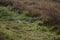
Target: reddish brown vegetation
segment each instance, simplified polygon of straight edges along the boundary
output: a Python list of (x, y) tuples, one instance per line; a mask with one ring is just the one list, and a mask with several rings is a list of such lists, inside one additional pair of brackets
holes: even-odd
[(2, 2), (8, 5), (11, 5), (15, 7), (16, 8), (17, 8), (27, 11), (31, 12), (33, 15), (36, 14), (42, 15), (43, 21), (51, 23), (55, 23), (60, 24), (60, 4), (58, 3), (47, 0), (0, 0), (0, 2)]

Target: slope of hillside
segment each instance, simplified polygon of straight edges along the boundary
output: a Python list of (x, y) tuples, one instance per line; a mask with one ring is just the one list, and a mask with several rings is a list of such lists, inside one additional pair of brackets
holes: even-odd
[(41, 15), (42, 16), (42, 20), (46, 23), (46, 22), (50, 23), (52, 20), (52, 24), (59, 24), (60, 26), (60, 18), (59, 20), (60, 16), (60, 3), (59, 2), (55, 2), (56, 0), (55, 1), (51, 0), (0, 0), (0, 1), (2, 5), (5, 4), (5, 6), (9, 5), (22, 10), (28, 11), (30, 15), (38, 15), (36, 16)]
[(49, 0), (0, 0), (0, 40), (60, 40), (60, 3), (55, 1)]

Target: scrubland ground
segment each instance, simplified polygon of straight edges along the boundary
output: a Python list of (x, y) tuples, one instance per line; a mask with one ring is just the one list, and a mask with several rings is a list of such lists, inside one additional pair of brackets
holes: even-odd
[(60, 5), (59, 0), (55, 1), (57, 0), (0, 0), (0, 40), (60, 40)]

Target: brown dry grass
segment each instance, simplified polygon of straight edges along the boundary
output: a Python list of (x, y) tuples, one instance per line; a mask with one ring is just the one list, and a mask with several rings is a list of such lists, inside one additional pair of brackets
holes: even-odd
[(60, 3), (51, 1), (52, 0), (0, 0), (0, 2), (4, 2), (5, 4), (15, 6), (13, 7), (21, 9), (27, 11), (28, 11), (33, 14), (36, 13), (37, 15), (37, 13), (42, 15), (43, 21), (51, 21), (49, 22), (53, 21), (52, 22), (54, 21), (54, 23), (60, 23)]

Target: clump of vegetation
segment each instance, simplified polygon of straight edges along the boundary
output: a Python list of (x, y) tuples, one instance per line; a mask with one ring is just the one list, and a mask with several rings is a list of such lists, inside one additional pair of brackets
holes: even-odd
[[(39, 3), (36, 4), (39, 4), (40, 6), (43, 6), (44, 5), (44, 7), (34, 6), (36, 3), (35, 1), (33, 2), (30, 1), (30, 0), (26, 2), (21, 1), (21, 2), (17, 0), (18, 1), (15, 0), (13, 4), (13, 1), (11, 0), (2, 0), (4, 1), (0, 0), (1, 2), (0, 3), (4, 4), (5, 5), (0, 5), (0, 39), (3, 40), (60, 40), (60, 13), (57, 6), (55, 4), (54, 6), (55, 2), (54, 5), (53, 3), (51, 4), (51, 8), (46, 6), (45, 8), (45, 5), (44, 4), (49, 5), (48, 4), (50, 3), (48, 0), (49, 3), (47, 4), (45, 2), (44, 0), (44, 3), (42, 3), (41, 3), (43, 5), (41, 5), (40, 4), (40, 2), (42, 1), (37, 2)], [(12, 7), (10, 4), (11, 2), (13, 5)], [(33, 6), (33, 7), (31, 6), (33, 3), (34, 5)], [(25, 5), (21, 5), (24, 4), (25, 3)], [(33, 10), (32, 12), (32, 8), (33, 8)], [(5, 4), (6, 2), (6, 6)], [(16, 2), (16, 6), (15, 4)], [(52, 5), (52, 4), (53, 4), (53, 7)], [(20, 10), (21, 9), (23, 10)]]
[[(19, 12), (21, 11), (17, 9), (16, 10), (12, 10), (15, 8), (11, 7), (6, 7), (0, 6), (0, 36), (1, 34), (0, 39), (3, 40), (21, 40), (19, 39), (24, 40), (55, 40), (59, 39), (60, 35), (59, 37), (58, 34), (59, 30), (55, 32), (53, 29), (54, 29), (54, 28), (50, 26), (46, 26), (44, 25), (42, 19), (41, 21), (40, 16), (31, 15), (33, 16), (29, 15), (29, 12), (27, 11), (23, 11)], [(11, 20), (12, 19), (14, 20)], [(57, 30), (57, 29), (56, 28), (56, 30)]]

